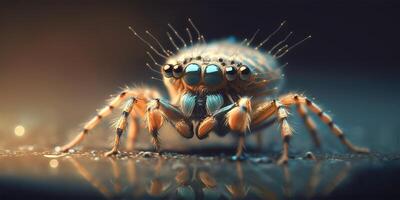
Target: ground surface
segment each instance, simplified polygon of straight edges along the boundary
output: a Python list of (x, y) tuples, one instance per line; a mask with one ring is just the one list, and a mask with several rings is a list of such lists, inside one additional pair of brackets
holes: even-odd
[(92, 151), (72, 152), (65, 154), (53, 154), (49, 152), (36, 152), (28, 147), (19, 151), (12, 151), (8, 150), (0, 152), (0, 199), (57, 199), (206, 199), (295, 199), (348, 198), (379, 199), (386, 193), (386, 198), (400, 196), (396, 188), (399, 184), (400, 171), (397, 170), (400, 156), (374, 153), (370, 155), (358, 155), (346, 154), (336, 155), (316, 154), (317, 160), (309, 160), (306, 155), (292, 156), (287, 167), (277, 166), (275, 162), (276, 155), (265, 156), (265, 154), (249, 153), (246, 160), (240, 161), (233, 160), (229, 154), (201, 154), (155, 153), (144, 151), (130, 153), (124, 152), (113, 158), (103, 157), (104, 152)]

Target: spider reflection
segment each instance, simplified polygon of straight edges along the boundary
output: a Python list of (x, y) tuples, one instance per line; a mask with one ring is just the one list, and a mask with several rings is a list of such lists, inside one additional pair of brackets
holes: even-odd
[[(271, 164), (260, 164), (249, 161), (243, 162), (236, 162), (213, 158), (201, 160), (197, 158), (183, 159), (157, 155), (149, 158), (140, 157), (121, 159), (112, 158), (102, 159), (98, 162), (78, 161), (81, 159), (72, 157), (67, 158), (78, 173), (105, 197), (111, 199), (282, 199), (296, 197), (301, 197), (309, 199), (330, 194), (346, 177), (351, 167), (349, 163), (341, 162), (336, 164), (324, 165), (324, 161), (301, 160), (296, 165), (282, 166)], [(104, 165), (104, 161), (110, 170), (106, 172), (97, 166)]]

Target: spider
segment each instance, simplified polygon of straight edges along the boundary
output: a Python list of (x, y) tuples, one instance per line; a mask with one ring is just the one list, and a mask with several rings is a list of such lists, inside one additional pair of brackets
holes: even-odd
[[(66, 151), (80, 143), (84, 138), (103, 118), (107, 116), (116, 108), (124, 103), (122, 115), (116, 123), (116, 134), (114, 144), (111, 150), (104, 155), (108, 156), (117, 154), (121, 136), (129, 124), (128, 140), (135, 141), (139, 130), (138, 120), (142, 118), (152, 138), (152, 142), (156, 150), (160, 150), (159, 130), (167, 120), (183, 138), (191, 138), (195, 135), (200, 139), (205, 139), (212, 132), (220, 136), (231, 134), (237, 136), (238, 143), (236, 157), (242, 156), (245, 143), (245, 136), (253, 130), (260, 130), (274, 123), (278, 123), (280, 132), (283, 142), (283, 152), (277, 163), (282, 164), (287, 163), (288, 159), (289, 142), (293, 131), (288, 121), (288, 108), (296, 105), (298, 114), (302, 117), (316, 146), (320, 144), (315, 123), (308, 115), (309, 110), (318, 116), (347, 148), (354, 152), (361, 153), (368, 153), (368, 149), (355, 146), (346, 138), (343, 132), (333, 121), (331, 117), (316, 104), (304, 95), (296, 93), (278, 95), (280, 87), (279, 83), (283, 79), (282, 66), (277, 66), (278, 59), (311, 36), (307, 37), (291, 46), (286, 43), (292, 32), (266, 52), (260, 49), (265, 44), (285, 25), (285, 20), (265, 39), (257, 45), (251, 45), (259, 30), (254, 33), (251, 38), (239, 42), (228, 39), (208, 43), (189, 17), (188, 22), (191, 28), (185, 28), (189, 41), (185, 41), (172, 25), (168, 25), (173, 34), (166, 32), (171, 45), (176, 51), (165, 48), (154, 35), (148, 31), (144, 32), (152, 40), (156, 47), (130, 27), (130, 31), (154, 53), (166, 62), (162, 65), (158, 63), (152, 53), (146, 52), (155, 65), (145, 64), (149, 69), (161, 75), (164, 84), (168, 91), (170, 99), (162, 98), (157, 90), (144, 86), (126, 89), (113, 98), (108, 105), (86, 124), (80, 134), (67, 144), (61, 147), (60, 151)], [(193, 30), (198, 38), (193, 39)], [(159, 66), (159, 70), (155, 69), (154, 65)]]

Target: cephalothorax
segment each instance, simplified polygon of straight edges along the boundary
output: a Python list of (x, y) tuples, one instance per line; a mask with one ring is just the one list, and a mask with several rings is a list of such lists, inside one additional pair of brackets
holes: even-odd
[(308, 109), (316, 114), (350, 150), (363, 153), (368, 151), (368, 149), (356, 147), (345, 138), (343, 132), (332, 120), (330, 116), (325, 113), (314, 103), (303, 95), (294, 93), (278, 96), (279, 83), (282, 78), (281, 70), (282, 66), (277, 66), (277, 60), (310, 36), (291, 46), (284, 43), (292, 35), (292, 31), (281, 41), (274, 45), (266, 52), (259, 50), (265, 43), (280, 30), (284, 22), (272, 33), (255, 47), (250, 45), (258, 31), (249, 40), (245, 39), (241, 42), (230, 40), (225, 40), (208, 43), (189, 18), (190, 23), (197, 34), (197, 42), (193, 41), (191, 32), (187, 27), (188, 42), (168, 23), (176, 38), (182, 45), (178, 44), (167, 31), (168, 38), (176, 51), (174, 52), (164, 47), (150, 32), (146, 31), (147, 35), (157, 44), (157, 48), (141, 36), (133, 29), (129, 27), (133, 34), (141, 40), (158, 56), (165, 60), (165, 65), (159, 64), (150, 52), (146, 52), (150, 58), (161, 70), (158, 70), (146, 63), (151, 70), (162, 75), (164, 83), (170, 96), (169, 100), (162, 98), (157, 90), (142, 86), (143, 87), (128, 88), (112, 99), (108, 106), (103, 109), (90, 121), (86, 124), (82, 132), (72, 141), (60, 149), (66, 151), (81, 142), (86, 134), (116, 107), (125, 102), (121, 118), (116, 123), (116, 136), (113, 149), (105, 155), (111, 155), (117, 153), (121, 135), (129, 123), (128, 147), (131, 148), (139, 130), (137, 120), (143, 119), (152, 137), (152, 141), (158, 151), (160, 145), (158, 131), (166, 120), (171, 123), (180, 135), (188, 139), (195, 135), (201, 139), (206, 138), (211, 131), (221, 136), (231, 133), (237, 135), (239, 143), (236, 156), (241, 156), (244, 145), (246, 134), (255, 129), (260, 129), (274, 122), (279, 123), (284, 146), (280, 163), (285, 163), (288, 158), (288, 146), (292, 131), (287, 119), (288, 117), (287, 108), (291, 106), (297, 106), (298, 113), (304, 120), (316, 145), (320, 143), (317, 135), (315, 123), (307, 114)]

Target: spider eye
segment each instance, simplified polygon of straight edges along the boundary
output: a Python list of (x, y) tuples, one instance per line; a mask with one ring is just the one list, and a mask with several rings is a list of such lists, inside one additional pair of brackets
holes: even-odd
[(239, 68), (240, 78), (242, 80), (249, 80), (251, 72), (250, 68), (246, 66), (242, 66)]
[(173, 76), (173, 66), (168, 64), (166, 65), (164, 65), (163, 68), (163, 73), (165, 77), (169, 78)]
[(227, 67), (225, 69), (226, 78), (228, 81), (232, 81), (236, 79), (237, 73), (237, 71), (235, 67), (231, 66)]
[(204, 76), (204, 81), (206, 85), (211, 86), (220, 84), (223, 80), (222, 72), (219, 66), (218, 66), (214, 64), (210, 64), (212, 65), (208, 65), (205, 69)]
[(173, 75), (175, 78), (179, 78), (181, 77), (183, 73), (183, 69), (182, 65), (175, 65), (173, 68)]
[(184, 82), (189, 85), (193, 85), (192, 86), (200, 83), (201, 79), (201, 67), (197, 64), (192, 63), (188, 65), (187, 65), (185, 69), (185, 74), (183, 78)]

